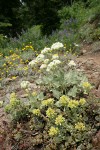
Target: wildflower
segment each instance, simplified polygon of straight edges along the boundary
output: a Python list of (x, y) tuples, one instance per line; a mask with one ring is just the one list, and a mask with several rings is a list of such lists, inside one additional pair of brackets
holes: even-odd
[(48, 108), (48, 110), (46, 112), (47, 117), (50, 118), (54, 117), (55, 115), (55, 110), (51, 108)]
[(46, 106), (53, 105), (54, 101), (54, 99), (52, 98), (48, 98), (50, 99), (44, 100), (42, 102), (42, 106)]
[(3, 101), (0, 101), (0, 107), (2, 107), (3, 103)]
[(75, 124), (75, 129), (81, 131), (85, 130), (85, 125), (81, 122), (77, 122), (79, 123)]
[(10, 94), (10, 103), (12, 106), (16, 106), (15, 105), (20, 103), (19, 99), (18, 101), (16, 95), (14, 92)]
[(44, 54), (50, 52), (50, 50), (52, 49), (48, 48), (45, 47), (41, 52), (41, 54)]
[(32, 111), (34, 115), (39, 116), (40, 116), (41, 113), (39, 109), (35, 109)]
[(60, 115), (56, 118), (55, 123), (56, 125), (60, 125), (65, 122), (65, 118), (61, 115)]
[(12, 76), (12, 78), (14, 81), (17, 77), (16, 76)]
[(62, 61), (56, 59), (54, 60), (53, 61), (55, 65), (59, 65), (61, 62)]
[(38, 62), (42, 62), (44, 60), (45, 56), (43, 54), (39, 54), (36, 58), (37, 63)]
[(68, 65), (69, 67), (76, 66), (75, 62), (72, 60), (68, 63)]
[(6, 66), (5, 62), (3, 65), (4, 66)]
[(61, 96), (59, 101), (64, 107), (69, 101), (69, 97), (65, 95), (63, 95), (64, 96)]
[(53, 50), (59, 49), (64, 47), (64, 45), (62, 43), (58, 42), (54, 43), (51, 47), (51, 49), (55, 49)]
[(30, 61), (28, 65), (32, 67), (34, 67), (37, 63), (37, 61), (36, 60), (32, 60), (31, 63)]
[(45, 59), (44, 62), (44, 64), (48, 64), (49, 60), (50, 59)]
[(82, 97), (79, 101), (79, 104), (84, 105), (86, 102), (87, 101), (83, 98)]
[(16, 96), (15, 92), (12, 92), (10, 95), (10, 99), (15, 98), (16, 98)]
[(79, 47), (79, 45), (75, 43), (73, 44), (77, 47)]
[(29, 87), (30, 86), (30, 82), (28, 81), (22, 81), (21, 84), (21, 88), (25, 89)]
[(40, 69), (44, 69), (48, 66), (46, 64), (42, 64), (40, 67)]
[(70, 100), (68, 103), (68, 107), (71, 108), (76, 108), (79, 104), (80, 103), (76, 100)]
[(38, 93), (34, 92), (33, 91), (32, 96), (37, 96), (37, 94)]
[(82, 84), (83, 88), (87, 89), (91, 89), (92, 86), (91, 85), (89, 82), (83, 82)]
[(52, 59), (58, 59), (59, 58), (58, 54), (54, 54), (52, 57)]
[(51, 127), (49, 130), (49, 136), (54, 136), (58, 134), (59, 133), (59, 129), (57, 127), (55, 128), (56, 127)]
[(48, 64), (46, 72), (47, 70), (48, 72), (52, 69), (53, 69), (58, 66), (61, 62), (60, 60), (54, 60)]

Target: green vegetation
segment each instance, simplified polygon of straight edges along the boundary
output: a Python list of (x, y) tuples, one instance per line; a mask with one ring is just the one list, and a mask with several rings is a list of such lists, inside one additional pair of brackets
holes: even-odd
[[(35, 148), (36, 144), (38, 148), (39, 144), (45, 150), (54, 148), (54, 150), (59, 149), (65, 150), (70, 149), (74, 147), (78, 149), (79, 148), (83, 150), (85, 149), (89, 150), (93, 148), (91, 140), (93, 135), (98, 131), (99, 117), (99, 100), (94, 97), (89, 96), (89, 93), (92, 88), (92, 86), (82, 72), (78, 71), (76, 63), (72, 60), (69, 56), (67, 57), (65, 51), (63, 44), (59, 42), (52, 44), (51, 48), (44, 48), (38, 56), (33, 60), (29, 62), (28, 66), (34, 73), (33, 79), (35, 83), (39, 85), (39, 93), (31, 88), (31, 82), (23, 80), (20, 85), (22, 89), (26, 91), (26, 95), (27, 99), (26, 102), (21, 101), (14, 92), (10, 94), (10, 99), (9, 104), (5, 105), (5, 110), (10, 116), (13, 124), (17, 129), (18, 124), (23, 124), (23, 122), (27, 124), (28, 131), (32, 132), (34, 131), (38, 131), (38, 137), (36, 136), (33, 141), (29, 141), (30, 143), (30, 147)], [(14, 135), (13, 137), (15, 141), (21, 141), (24, 134), (21, 130), (24, 127), (21, 127)], [(68, 60), (65, 61), (66, 56)], [(95, 103), (95, 107), (93, 110), (94, 105)], [(39, 141), (39, 143), (36, 142)], [(13, 129), (12, 132), (13, 134)], [(20, 148), (20, 143), (19, 146)]]
[[(17, 82), (18, 79), (22, 79), (20, 84), (20, 88), (25, 94), (25, 101), (21, 96), (17, 95), (16, 89), (9, 93), (8, 102), (0, 101), (0, 108), (4, 107), (6, 113), (11, 121), (10, 127), (10, 132), (8, 135), (8, 131), (0, 131), (4, 138), (7, 134), (8, 139), (11, 139), (10, 143), (13, 150), (15, 146), (19, 150), (27, 149), (34, 150), (40, 149), (47, 150), (70, 150), (74, 149), (81, 150), (92, 150), (94, 147), (92, 141), (92, 137), (98, 132), (100, 123), (99, 121), (100, 115), (99, 100), (89, 93), (94, 86), (89, 83), (88, 79), (82, 71), (78, 68), (75, 58), (80, 52), (81, 43), (91, 43), (95, 41), (94, 49), (98, 51), (100, 36), (100, 0), (67, 0), (59, 1), (61, 0), (38, 1), (26, 0), (18, 1), (20, 0), (10, 1), (5, 3), (5, 0), (1, 0), (0, 3), (0, 54), (0, 89), (2, 89), (6, 83), (6, 78), (11, 81)], [(28, 141), (26, 143), (26, 136)], [(35, 86), (32, 86), (33, 82)], [(4, 7), (5, 9), (3, 14)]]

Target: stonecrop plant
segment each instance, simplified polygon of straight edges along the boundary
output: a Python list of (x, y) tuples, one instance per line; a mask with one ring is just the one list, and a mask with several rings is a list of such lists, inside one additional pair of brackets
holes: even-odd
[[(25, 103), (19, 99), (17, 97), (15, 93), (11, 93), (10, 97), (10, 101), (8, 105), (6, 105), (5, 109), (7, 113), (8, 113), (12, 116), (12, 120), (16, 122), (22, 122), (23, 119), (29, 121), (29, 126), (30, 130), (36, 131), (40, 131), (42, 135), (45, 144), (43, 149), (46, 150), (50, 147), (54, 149), (65, 150), (75, 147), (78, 149), (85, 150), (85, 149), (89, 150), (92, 148), (91, 139), (90, 137), (98, 130), (98, 124), (99, 108), (96, 104), (96, 113), (92, 108), (93, 103), (91, 99), (91, 101), (87, 99), (90, 89), (91, 91), (92, 85), (88, 81), (86, 77), (82, 72), (77, 69), (77, 65), (70, 55), (66, 52), (63, 44), (59, 42), (52, 44), (51, 48), (44, 48), (38, 56), (33, 60), (29, 62), (28, 66), (34, 73), (34, 83), (36, 80), (37, 88), (39, 84), (39, 92), (33, 90), (29, 81), (22, 81), (20, 85), (23, 90), (27, 92), (27, 99)], [(93, 121), (90, 121), (92, 117)], [(95, 102), (98, 104), (98, 101)]]
[[(72, 55), (68, 53), (65, 49), (63, 44), (59, 42), (55, 42), (51, 47), (52, 48), (44, 48), (41, 52), (35, 59), (30, 62), (29, 63), (29, 68), (32, 68), (35, 73), (36, 71), (36, 83), (42, 86), (47, 90), (54, 93), (53, 94), (53, 95), (58, 98), (62, 94), (67, 94), (67, 95), (72, 97), (76, 97), (80, 95), (87, 94), (88, 90), (90, 90), (92, 86), (91, 85), (87, 87), (83, 85), (85, 85), (85, 83), (89, 84), (87, 79), (83, 73), (78, 71), (77, 66), (77, 64), (72, 59)], [(38, 79), (37, 81), (37, 77), (38, 75)], [(34, 77), (35, 79), (35, 76)]]
[[(10, 102), (5, 108), (6, 112), (11, 114), (12, 118), (13, 121), (17, 123), (18, 122), (32, 120), (31, 126), (29, 126), (29, 128), (31, 127), (31, 130), (41, 130), (43, 138), (46, 138), (47, 143), (44, 148), (45, 150), (52, 145), (52, 147), (55, 143), (56, 149), (59, 147), (61, 149), (68, 149), (75, 146), (78, 148), (84, 149), (88, 144), (88, 148), (91, 149), (92, 145), (91, 144), (91, 138), (90, 138), (97, 130), (97, 125), (99, 120), (94, 119), (94, 122), (91, 122), (91, 117), (89, 113), (90, 111), (92, 116), (93, 117), (98, 118), (99, 113), (95, 113), (90, 107), (91, 107), (92, 101), (89, 101), (84, 98), (76, 99), (71, 99), (69, 96), (65, 95), (61, 95), (59, 99), (49, 98), (46, 99), (45, 95), (41, 100), (36, 92), (30, 93), (29, 94), (29, 100), (27, 104), (25, 104), (18, 99), (15, 93), (11, 93), (10, 98)], [(97, 109), (99, 112), (99, 108), (97, 105)], [(30, 98), (30, 94), (31, 94), (31, 100)]]

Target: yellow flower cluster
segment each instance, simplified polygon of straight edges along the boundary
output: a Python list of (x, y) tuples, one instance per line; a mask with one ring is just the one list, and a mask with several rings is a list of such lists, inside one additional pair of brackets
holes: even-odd
[(48, 110), (46, 112), (47, 117), (49, 118), (53, 118), (55, 115), (56, 114), (54, 109), (50, 108), (48, 108)]
[(81, 98), (79, 101), (79, 104), (84, 105), (86, 102), (85, 98)]
[(82, 84), (83, 88), (87, 89), (91, 89), (92, 86), (91, 85), (89, 82), (83, 82)]
[(54, 101), (54, 99), (52, 98), (50, 98), (46, 100), (43, 100), (41, 104), (43, 105), (41, 106), (46, 106), (53, 105)]
[(14, 53), (9, 56), (5, 56), (5, 60), (4, 58), (5, 62), (3, 64), (1, 69), (0, 70), (1, 77), (3, 74), (3, 76), (6, 75), (7, 75), (7, 74), (11, 69), (12, 68), (17, 67), (19, 62), (20, 62), (20, 58), (21, 60), (20, 55), (18, 55), (15, 53)]
[(37, 96), (37, 92), (32, 92), (32, 96)]
[(19, 100), (17, 100), (17, 97), (15, 93), (14, 92), (10, 94), (10, 104), (13, 106), (19, 103)]
[(75, 100), (70, 100), (68, 103), (68, 107), (71, 108), (75, 108), (79, 105), (79, 101)]
[(61, 115), (60, 115), (56, 118), (55, 123), (56, 125), (60, 125), (65, 122), (65, 118)]
[(12, 76), (12, 78), (14, 81), (17, 77), (16, 76)]
[(34, 115), (39, 116), (41, 115), (41, 113), (39, 109), (34, 109), (32, 112)]
[(69, 97), (65, 95), (61, 96), (59, 101), (61, 105), (66, 106), (64, 105), (68, 104), (69, 100)]
[(16, 99), (16, 95), (13, 91), (10, 95), (10, 101), (14, 99)]
[(58, 134), (59, 133), (59, 129), (57, 127), (55, 128), (56, 127), (51, 127), (49, 130), (49, 136), (54, 136)]
[(24, 51), (30, 50), (28, 49), (34, 50), (33, 46), (31, 45), (27, 45), (23, 48), (21, 49)]
[(77, 122), (79, 123), (75, 124), (75, 129), (81, 131), (85, 130), (85, 125), (81, 122)]

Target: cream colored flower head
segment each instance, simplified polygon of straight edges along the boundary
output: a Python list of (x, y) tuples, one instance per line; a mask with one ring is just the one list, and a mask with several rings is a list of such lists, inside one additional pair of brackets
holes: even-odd
[(59, 59), (59, 58), (58, 54), (54, 54), (52, 57), (53, 61), (55, 59)]
[(72, 59), (68, 64), (69, 67), (76, 66), (76, 64)]
[(57, 65), (61, 64), (61, 61), (57, 59), (53, 60), (53, 62), (56, 66)]
[(30, 61), (28, 65), (32, 67), (34, 67), (37, 63), (37, 61), (36, 60), (32, 60), (31, 63)]
[(79, 45), (75, 43), (73, 44), (77, 47), (79, 47)]
[(44, 61), (45, 57), (43, 54), (39, 54), (36, 58), (37, 63), (38, 62), (40, 62)]
[(60, 64), (61, 64), (61, 61), (56, 59), (57, 60), (54, 60), (48, 64), (46, 72), (47, 70), (48, 72), (56, 67)]
[(51, 50), (52, 49), (48, 48), (45, 47), (41, 52), (41, 54), (45, 54), (51, 51)]
[(51, 47), (52, 50), (56, 50), (57, 49), (63, 48), (65, 46), (61, 43), (59, 42), (55, 42), (57, 43), (54, 43)]
[(45, 59), (44, 62), (44, 64), (48, 64), (49, 60), (50, 59)]
[(40, 69), (44, 69), (48, 67), (47, 66), (46, 64), (42, 64), (40, 67)]
[(28, 81), (22, 81), (21, 84), (21, 88), (25, 89), (28, 88), (29, 88), (30, 84), (30, 82)]

